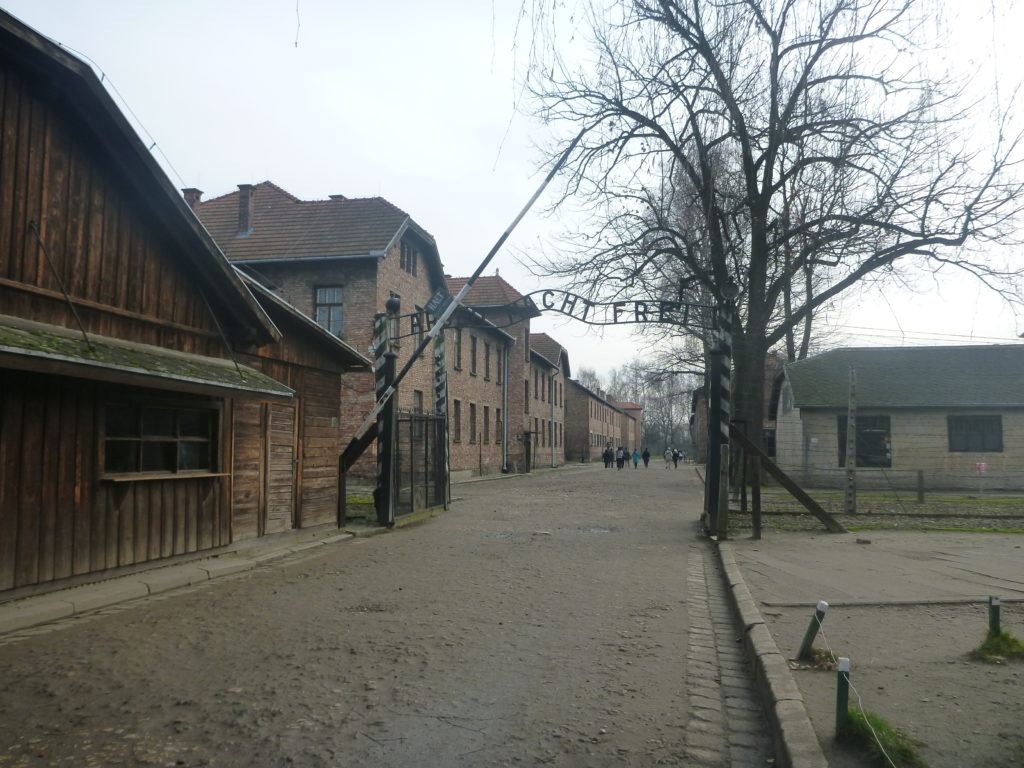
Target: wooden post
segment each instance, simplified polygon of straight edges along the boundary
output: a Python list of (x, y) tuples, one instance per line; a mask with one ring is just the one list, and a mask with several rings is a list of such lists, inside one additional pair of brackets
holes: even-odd
[(846, 435), (846, 482), (844, 508), (846, 514), (856, 514), (856, 405), (855, 394), (856, 376), (855, 369), (851, 367), (849, 373), (849, 393)]
[(750, 457), (752, 476), (752, 496), (753, 538), (759, 541), (762, 537), (762, 520), (761, 497), (761, 466), (760, 457), (755, 454)]
[(725, 541), (728, 537), (728, 524), (729, 502), (728, 486), (729, 478), (730, 451), (729, 444), (720, 445), (720, 475), (718, 479), (719, 490), (718, 501), (718, 541)]
[(845, 657), (838, 658), (837, 683), (836, 726), (836, 737), (843, 737), (848, 733), (849, 723), (849, 713), (850, 659)]
[(923, 470), (917, 470), (917, 502), (922, 504), (925, 500), (924, 475)]

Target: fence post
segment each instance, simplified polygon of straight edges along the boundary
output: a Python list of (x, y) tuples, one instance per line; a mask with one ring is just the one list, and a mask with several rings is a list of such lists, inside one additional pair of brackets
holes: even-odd
[(917, 470), (917, 502), (922, 504), (925, 500), (924, 473), (923, 470)]
[(720, 476), (718, 480), (719, 489), (718, 504), (718, 540), (723, 541), (728, 538), (728, 526), (729, 504), (728, 484), (730, 461), (730, 448), (728, 444), (722, 444), (720, 448)]
[(836, 714), (836, 736), (841, 737), (847, 735), (849, 724), (849, 701), (850, 659), (845, 657), (839, 657), (838, 662), (837, 687)]
[(989, 635), (994, 636), (1000, 634), (1001, 630), (1000, 613), (1000, 608), (1001, 602), (999, 597), (995, 596), (990, 596), (988, 600)]
[(755, 454), (750, 457), (752, 476), (752, 483), (751, 494), (753, 525), (753, 538), (759, 541), (762, 537), (762, 520), (761, 497), (761, 461), (759, 455)]
[(828, 603), (823, 600), (818, 602), (814, 613), (803, 638), (797, 654), (797, 659), (809, 659), (811, 655), (811, 650), (815, 639), (826, 614), (828, 607)]
[(857, 451), (856, 444), (856, 403), (855, 394), (856, 376), (855, 369), (851, 366), (849, 372), (849, 392), (846, 434), (846, 484), (844, 506), (845, 514), (856, 514), (856, 455)]

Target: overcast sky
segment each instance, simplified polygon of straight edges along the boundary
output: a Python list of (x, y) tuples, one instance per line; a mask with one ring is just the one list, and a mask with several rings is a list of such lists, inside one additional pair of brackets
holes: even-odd
[[(437, 239), (447, 273), (469, 274), (541, 180), (535, 143), (544, 129), (516, 109), (527, 40), (514, 34), (522, 0), (396, 0), (385, 4), (358, 0), (299, 0), (297, 17), (295, 0), (0, 0), (6, 10), (50, 37), (90, 57), (114, 85), (170, 162), (160, 158), (176, 186), (198, 186), (209, 198), (234, 190), (239, 183), (271, 180), (303, 199), (321, 199), (336, 192), (350, 197), (382, 195), (405, 210)], [(828, 317), (842, 328), (834, 343), (885, 344), (1013, 340), (1024, 324), (993, 297), (958, 275), (946, 280), (919, 280), (916, 292), (894, 290), (849, 298)], [(972, 73), (992, 101), (999, 97), (1004, 108), (1024, 69), (1024, 13), (1013, 0), (993, 0), (999, 21), (991, 23), (988, 2), (932, 0), (939, 9), (934, 32), (950, 46), (952, 64)], [(642, 345), (623, 330), (606, 332), (550, 316), (534, 322), (568, 346), (574, 367), (588, 365), (601, 371), (628, 361)], [(542, 217), (539, 210), (528, 217), (493, 265), (523, 292), (551, 284), (533, 277), (516, 260), (515, 253), (533, 250), (566, 222)], [(979, 122), (990, 121), (991, 109), (979, 108)]]

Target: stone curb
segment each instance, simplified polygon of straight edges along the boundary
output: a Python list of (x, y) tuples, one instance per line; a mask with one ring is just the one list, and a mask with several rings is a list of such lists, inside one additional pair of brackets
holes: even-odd
[(777, 757), (784, 768), (828, 768), (828, 764), (806, 711), (802, 697), (786, 661), (778, 649), (744, 581), (731, 544), (727, 542), (719, 542), (717, 548), (731, 602), (743, 628), (744, 647), (754, 670), (755, 682), (762, 699), (776, 745)]
[(269, 561), (354, 538), (354, 534), (342, 531), (316, 540), (289, 544), (241, 556), (236, 553), (228, 553), (193, 562), (167, 565), (138, 573), (0, 604), (0, 636), (61, 619), (230, 575), (254, 569)]

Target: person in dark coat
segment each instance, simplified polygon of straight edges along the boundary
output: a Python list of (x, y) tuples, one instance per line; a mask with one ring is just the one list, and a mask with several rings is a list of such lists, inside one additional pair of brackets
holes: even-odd
[(673, 449), (672, 453), (672, 457), (674, 468), (678, 468), (678, 464), (680, 457), (680, 453), (677, 449)]
[(642, 458), (645, 468), (649, 468), (649, 463), (651, 456), (649, 449), (645, 447), (642, 453)]

